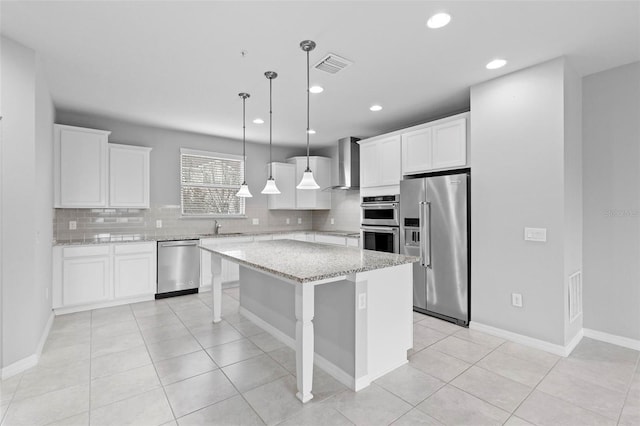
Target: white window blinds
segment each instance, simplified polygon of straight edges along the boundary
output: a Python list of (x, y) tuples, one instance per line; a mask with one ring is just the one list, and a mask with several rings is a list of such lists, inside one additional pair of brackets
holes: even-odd
[(234, 216), (245, 215), (245, 199), (235, 195), (242, 183), (244, 168), (244, 162), (242, 157), (227, 154), (181, 149), (181, 196), (182, 214), (186, 216)]

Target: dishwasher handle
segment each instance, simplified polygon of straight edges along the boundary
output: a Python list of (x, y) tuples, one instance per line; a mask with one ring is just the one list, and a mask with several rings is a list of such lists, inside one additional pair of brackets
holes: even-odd
[(191, 246), (195, 246), (198, 244), (198, 240), (192, 240), (188, 241), (183, 241), (165, 242), (159, 243), (160, 248), (161, 247), (174, 247)]

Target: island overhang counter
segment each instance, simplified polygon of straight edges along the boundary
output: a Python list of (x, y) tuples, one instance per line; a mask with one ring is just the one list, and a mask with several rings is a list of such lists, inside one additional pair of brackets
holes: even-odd
[(314, 357), (317, 365), (342, 383), (356, 391), (368, 386), (372, 381), (407, 362), (407, 350), (413, 346), (412, 285), (413, 262), (420, 260), (415, 257), (364, 250), (356, 248), (290, 240), (267, 241), (222, 245), (200, 245), (211, 254), (213, 323), (221, 322), (222, 309), (222, 259), (240, 264), (240, 313), (295, 350), (296, 356), (297, 397), (304, 403), (311, 399)]

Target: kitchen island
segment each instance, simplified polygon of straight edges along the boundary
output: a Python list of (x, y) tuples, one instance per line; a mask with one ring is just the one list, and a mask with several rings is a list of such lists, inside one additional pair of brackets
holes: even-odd
[(240, 267), (240, 313), (260, 326), (296, 351), (297, 396), (303, 403), (312, 399), (312, 381), (314, 358), (317, 365), (347, 386), (356, 391), (368, 386), (372, 381), (407, 362), (407, 350), (413, 346), (412, 325), (412, 263), (419, 260), (414, 257), (322, 244), (290, 240), (269, 241), (199, 247), (211, 253), (213, 322), (221, 322), (221, 259), (238, 263)]

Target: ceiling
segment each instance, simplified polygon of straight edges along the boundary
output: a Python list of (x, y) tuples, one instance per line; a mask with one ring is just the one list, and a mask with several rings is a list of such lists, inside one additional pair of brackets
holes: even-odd
[[(445, 1), (256, 1), (133, 1), (1, 2), (1, 33), (39, 52), (55, 105), (59, 109), (99, 115), (150, 125), (237, 139), (242, 135), (242, 109), (239, 91), (252, 94), (247, 101), (247, 140), (268, 143), (268, 82), (263, 72), (273, 70), (280, 74), (273, 82), (273, 133), (275, 145), (305, 145), (306, 58), (298, 43), (308, 38), (318, 43), (311, 55), (311, 65), (330, 52), (349, 59), (354, 64), (334, 75), (311, 69), (311, 83), (325, 87), (324, 93), (311, 95), (311, 127), (318, 132), (310, 138), (313, 146), (326, 146), (345, 136), (368, 137), (468, 109), (470, 86), (565, 54), (581, 76), (640, 60), (640, 1), (550, 1)], [(453, 18), (449, 25), (436, 31), (426, 28), (426, 19), (437, 11), (447, 11)], [(509, 60), (503, 69), (487, 70), (484, 64), (497, 57)], [(381, 112), (371, 112), (368, 107), (376, 103), (384, 106)], [(252, 124), (255, 117), (264, 118), (265, 125)]]

